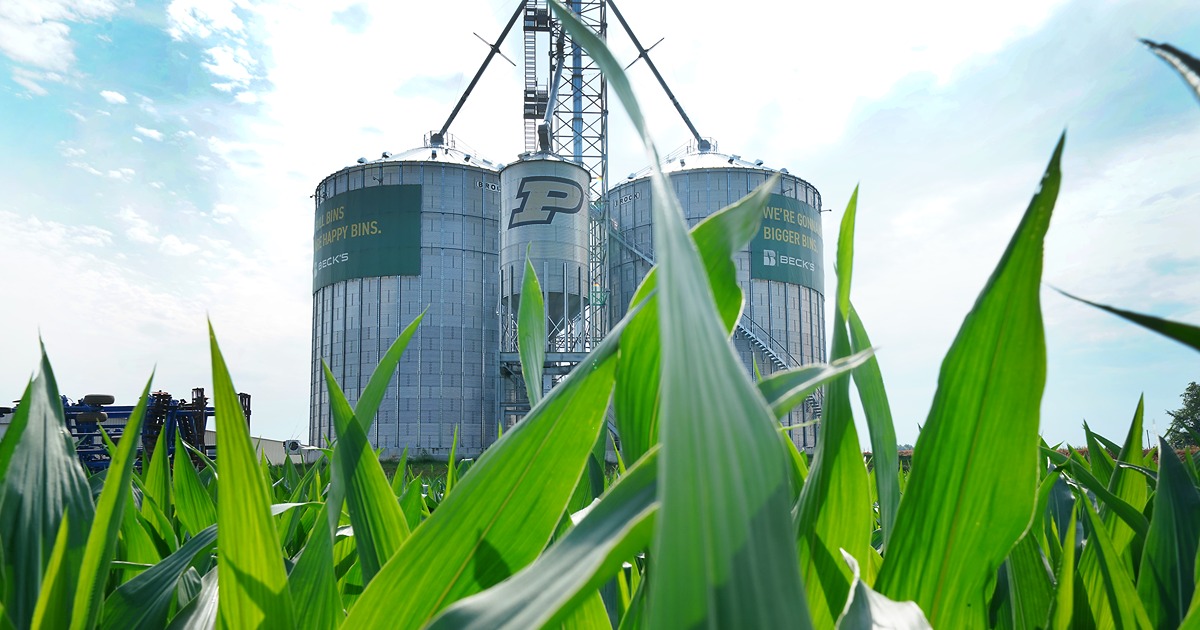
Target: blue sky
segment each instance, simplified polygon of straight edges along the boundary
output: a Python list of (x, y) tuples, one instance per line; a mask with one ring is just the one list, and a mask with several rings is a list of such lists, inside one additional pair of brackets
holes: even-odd
[[(239, 388), (255, 395), (254, 431), (273, 438), (307, 434), (312, 190), (322, 177), (360, 157), (412, 148), (442, 122), (487, 51), (471, 32), (493, 39), (515, 6), (506, 0), (458, 2), (452, 15), (435, 3), (188, 0), (137, 3), (121, 0), (18, 0), (0, 3), (0, 287), (0, 397), (16, 398), (36, 363), (39, 330), (67, 395), (106, 391), (130, 403), (157, 365), (155, 386), (179, 394), (210, 381), (205, 318), (210, 315)], [(854, 300), (875, 341), (902, 442), (913, 442), (932, 398), (941, 357), (1009, 239), (1062, 129), (1068, 129), (1064, 186), (1047, 242), (1045, 282), (1096, 301), (1200, 323), (1200, 108), (1176, 75), (1135, 41), (1143, 36), (1200, 52), (1200, 17), (1186, 1), (1018, 1), (992, 6), (932, 0), (912, 3), (767, 3), (768, 19), (715, 2), (694, 2), (682, 17), (676, 5), (621, 7), (644, 43), (666, 39), (652, 54), (694, 122), (725, 151), (764, 160), (813, 182), (824, 194), (826, 242), (831, 243), (853, 186), (861, 183)], [(1147, 427), (1163, 431), (1185, 385), (1200, 378), (1200, 355), (1046, 290), (1043, 296), (1049, 360), (1042, 424), (1046, 440), (1082, 442), (1082, 421), (1112, 438), (1122, 436), (1140, 394), (1146, 395)], [(503, 163), (522, 150), (519, 71), (497, 59), (451, 131), (478, 153)], [(687, 132), (643, 66), (630, 70), (663, 153), (687, 142)], [(616, 177), (645, 165), (638, 144), (614, 101), (610, 127), (611, 172)], [(610, 37), (620, 59), (636, 56), (613, 22)], [(505, 50), (517, 59), (518, 37)]]

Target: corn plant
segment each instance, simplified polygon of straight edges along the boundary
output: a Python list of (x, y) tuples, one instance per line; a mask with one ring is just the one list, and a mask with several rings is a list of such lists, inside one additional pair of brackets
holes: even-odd
[[(857, 195), (851, 196), (838, 236), (831, 364), (803, 366), (756, 382), (742, 369), (729, 340), (743, 305), (732, 259), (757, 230), (771, 182), (688, 231), (662, 171), (654, 145), (626, 77), (602, 43), (556, 3), (557, 16), (600, 65), (633, 121), (653, 168), (655, 249), (661, 262), (644, 280), (628, 313), (576, 370), (543, 397), (540, 387), (540, 286), (530, 265), (522, 288), (520, 350), (533, 409), (470, 466), (452, 460), (442, 481), (410, 474), (402, 461), (389, 481), (366, 433), (420, 316), (391, 345), (353, 408), (327, 368), (335, 438), (313, 465), (272, 467), (256, 456), (229, 372), (210, 326), (219, 461), (195, 468), (181, 440), (173, 464), (161, 444), (138, 470), (135, 439), (109, 443), (113, 464), (90, 478), (76, 460), (49, 360), (44, 356), (0, 445), (0, 628), (339, 628), (728, 627), (853, 628), (1143, 628), (1200, 627), (1200, 600), (1194, 597), (1200, 529), (1200, 477), (1192, 454), (1144, 443), (1140, 402), (1122, 444), (1087, 431), (1087, 450), (1050, 448), (1037, 435), (1045, 376), (1045, 341), (1039, 300), (1043, 244), (1060, 186), (1061, 138), (1020, 224), (944, 358), (933, 403), (906, 474), (900, 467), (887, 395), (864, 323), (850, 302)], [(827, 389), (822, 431), (811, 463), (781, 433), (778, 421), (820, 386)], [(1109, 311), (1200, 349), (1200, 328), (1103, 306)], [(607, 480), (603, 465), (610, 398), (620, 438), (618, 477)], [(875, 459), (867, 470), (850, 406), (855, 391), (861, 402)], [(149, 384), (125, 431), (138, 435)]]

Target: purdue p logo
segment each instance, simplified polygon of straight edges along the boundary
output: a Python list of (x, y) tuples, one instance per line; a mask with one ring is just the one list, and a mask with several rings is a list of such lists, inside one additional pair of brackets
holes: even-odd
[(575, 214), (582, 208), (584, 199), (582, 187), (575, 181), (564, 178), (549, 176), (532, 176), (521, 179), (516, 197), (522, 201), (512, 213), (508, 228), (526, 225), (547, 224), (552, 222), (556, 213)]

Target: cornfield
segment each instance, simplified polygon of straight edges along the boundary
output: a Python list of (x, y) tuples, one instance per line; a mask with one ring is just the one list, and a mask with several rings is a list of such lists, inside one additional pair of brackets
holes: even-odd
[[(654, 243), (660, 262), (642, 284), (627, 315), (596, 350), (469, 468), (451, 463), (444, 485), (430, 493), (401, 466), (390, 482), (366, 436), (386, 387), (420, 317), (395, 341), (353, 408), (327, 369), (336, 438), (313, 466), (272, 468), (256, 456), (230, 374), (210, 326), (219, 461), (197, 467), (159, 447), (139, 468), (134, 438), (111, 443), (112, 467), (89, 477), (76, 460), (50, 362), (44, 356), (0, 445), (0, 628), (522, 628), (1147, 628), (1200, 627), (1200, 601), (1194, 597), (1200, 529), (1200, 475), (1189, 452), (1181, 460), (1166, 444), (1143, 444), (1142, 404), (1131, 405), (1130, 430), (1120, 443), (1087, 431), (1086, 455), (1045, 445), (1037, 435), (1047, 359), (1039, 298), (1043, 244), (1060, 186), (1063, 136), (1015, 233), (944, 358), (934, 399), (906, 474), (901, 470), (883, 378), (851, 296), (857, 194), (851, 197), (838, 234), (831, 363), (790, 370), (756, 382), (741, 367), (728, 339), (743, 306), (731, 258), (757, 231), (771, 182), (688, 231), (676, 203), (654, 204)], [(652, 165), (659, 159), (625, 75), (602, 43), (556, 4), (558, 16), (603, 68), (642, 137)], [(778, 420), (820, 387), (826, 388), (822, 430), (811, 463), (781, 432)], [(528, 265), (520, 314), (521, 356), (528, 370), (541, 365), (536, 341), (545, 335), (536, 274)], [(1200, 350), (1199, 328), (1101, 306), (1128, 319)], [(867, 421), (873, 461), (865, 465), (851, 409), (852, 381)], [(604, 475), (610, 401), (620, 439), (618, 478)], [(655, 199), (674, 200), (663, 174), (654, 167)], [(125, 432), (138, 435), (150, 383)]]

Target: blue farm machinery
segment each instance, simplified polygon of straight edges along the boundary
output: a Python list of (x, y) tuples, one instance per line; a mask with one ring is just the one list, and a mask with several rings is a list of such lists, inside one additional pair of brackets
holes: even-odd
[[(150, 394), (140, 435), (124, 436), (126, 424), (136, 407), (130, 406), (116, 406), (114, 397), (106, 394), (90, 394), (73, 401), (66, 396), (62, 397), (66, 425), (75, 443), (75, 448), (82, 464), (91, 471), (105, 470), (110, 465), (110, 455), (101, 433), (101, 429), (115, 442), (128, 437), (139, 440), (138, 449), (142, 463), (148, 463), (161, 435), (169, 457), (175, 456), (176, 434), (186, 444), (211, 459), (216, 457), (215, 444), (206, 444), (206, 432), (209, 417), (216, 415), (213, 407), (208, 406), (204, 388), (193, 388), (190, 399), (176, 398), (167, 392), (159, 391)], [(251, 395), (239, 392), (239, 400), (248, 424), (250, 415)], [(188, 454), (195, 465), (201, 466), (204, 459), (194, 452)], [(0, 408), (0, 414), (10, 410)]]

